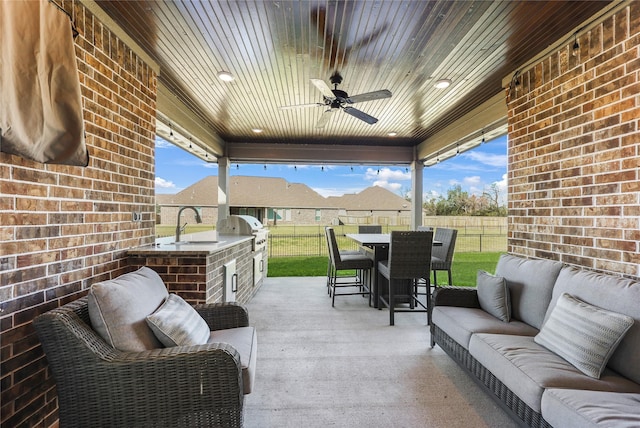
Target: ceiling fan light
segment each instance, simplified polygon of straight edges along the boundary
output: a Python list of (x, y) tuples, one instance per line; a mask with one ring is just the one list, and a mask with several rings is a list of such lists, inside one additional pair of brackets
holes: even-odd
[(438, 89), (444, 89), (450, 86), (451, 82), (452, 83), (450, 79), (439, 79), (434, 85), (434, 87)]
[(217, 75), (219, 79), (225, 82), (230, 82), (234, 80), (234, 76), (229, 72), (225, 71), (219, 71)]

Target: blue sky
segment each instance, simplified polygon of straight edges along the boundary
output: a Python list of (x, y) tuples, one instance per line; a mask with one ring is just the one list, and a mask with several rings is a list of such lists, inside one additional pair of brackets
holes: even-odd
[[(286, 165), (268, 164), (265, 169), (265, 164), (232, 164), (230, 171), (232, 176), (238, 175), (264, 177), (281, 177), (292, 183), (301, 183), (305, 184), (323, 196), (338, 196), (349, 193), (357, 193), (370, 186), (378, 185), (400, 195), (411, 190), (411, 171), (401, 167), (344, 165)], [(480, 194), (493, 183), (497, 183), (503, 199), (506, 195), (507, 137), (503, 136), (493, 140), (433, 166), (424, 168), (424, 196), (428, 198), (446, 194), (449, 189), (458, 184), (470, 194)], [(218, 175), (217, 163), (207, 163), (157, 136), (156, 145), (156, 192), (160, 194), (165, 193), (176, 193), (210, 175)]]

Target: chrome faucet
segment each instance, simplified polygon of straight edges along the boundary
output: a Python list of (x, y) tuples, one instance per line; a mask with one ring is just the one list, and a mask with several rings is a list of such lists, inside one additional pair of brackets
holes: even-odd
[(185, 221), (185, 223), (181, 228), (180, 224), (180, 221), (181, 215), (183, 211), (184, 210), (188, 208), (193, 210), (195, 214), (195, 218), (197, 223), (202, 223), (202, 220), (200, 215), (197, 209), (193, 206), (184, 206), (179, 209), (177, 216), (177, 222), (175, 238), (175, 242), (180, 242), (180, 235), (185, 229), (187, 224)]

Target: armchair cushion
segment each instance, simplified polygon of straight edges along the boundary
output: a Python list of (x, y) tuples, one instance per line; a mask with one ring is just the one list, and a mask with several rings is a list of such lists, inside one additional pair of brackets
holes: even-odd
[(150, 268), (143, 267), (136, 271), (124, 274), (114, 279), (94, 284), (88, 295), (88, 309), (92, 326), (103, 339), (111, 346), (122, 351), (142, 351), (163, 347), (147, 324), (146, 317), (156, 311), (169, 295), (164, 283), (158, 274)]
[(210, 335), (210, 330), (204, 319), (200, 316), (196, 310), (179, 296), (175, 294), (170, 294), (163, 304), (152, 314), (146, 317), (146, 321), (156, 337), (167, 347), (197, 345), (206, 344)]
[(249, 394), (252, 390), (254, 382), (257, 357), (257, 335), (254, 327), (247, 326), (242, 327), (211, 331), (208, 339), (208, 343), (225, 343), (231, 346), (238, 351), (240, 358), (240, 363), (242, 372), (243, 386), (243, 394)]

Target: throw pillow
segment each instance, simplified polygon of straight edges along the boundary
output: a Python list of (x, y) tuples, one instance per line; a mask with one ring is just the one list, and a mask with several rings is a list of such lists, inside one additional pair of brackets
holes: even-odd
[(599, 379), (609, 359), (624, 336), (633, 324), (634, 319), (626, 315), (613, 312), (586, 303), (564, 292), (559, 298), (548, 319), (538, 334), (534, 337), (534, 341), (560, 356), (588, 376)]
[(477, 294), (481, 309), (499, 319), (505, 322), (510, 322), (511, 314), (511, 310), (509, 290), (507, 286), (506, 281), (503, 277), (494, 276), (480, 269), (477, 274)]
[(157, 311), (147, 317), (147, 323), (158, 339), (163, 344), (167, 347), (195, 345), (206, 344), (210, 334), (210, 330), (206, 322), (193, 307), (176, 294), (170, 294), (166, 300)]

